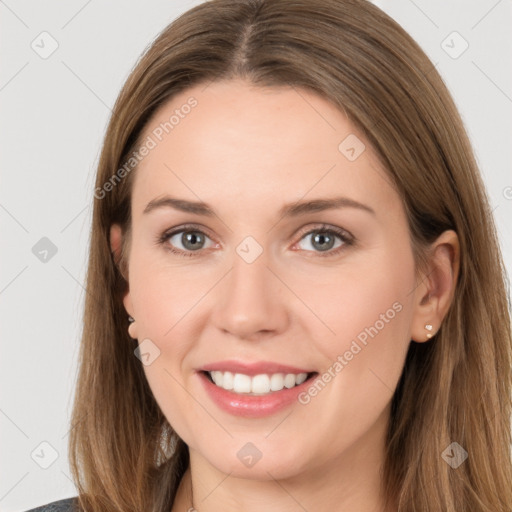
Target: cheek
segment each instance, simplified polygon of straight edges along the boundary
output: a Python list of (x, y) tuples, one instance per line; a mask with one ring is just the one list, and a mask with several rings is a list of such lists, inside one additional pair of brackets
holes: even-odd
[(190, 396), (184, 389), (188, 385), (187, 376), (190, 371), (190, 365), (187, 359), (194, 347), (195, 340), (200, 338), (201, 322), (194, 322), (199, 306), (218, 278), (207, 272), (199, 265), (176, 263), (170, 265), (162, 255), (155, 255), (155, 251), (145, 251), (139, 247), (132, 251), (130, 265), (130, 296), (136, 315), (139, 343), (145, 343), (151, 354), (156, 354), (151, 363), (143, 367), (149, 385), (158, 404), (174, 427), (182, 433), (191, 430), (191, 425), (183, 423), (188, 421), (187, 417), (182, 411), (190, 407)]
[[(307, 302), (324, 323), (325, 328), (321, 330), (326, 352), (331, 360), (335, 360), (337, 356), (350, 348), (352, 341), (357, 340), (361, 346), (366, 348), (367, 356), (373, 355), (376, 350), (370, 350), (370, 341), (376, 340), (381, 352), (404, 344), (404, 338), (408, 337), (412, 311), (413, 290), (415, 281), (415, 265), (413, 256), (405, 233), (398, 239), (390, 238), (372, 250), (362, 251), (349, 258), (336, 270), (332, 271), (321, 280), (319, 286), (312, 286), (311, 278), (303, 280), (299, 293), (307, 294)], [(318, 335), (311, 338), (318, 339)]]
[(146, 337), (164, 340), (173, 336), (173, 330), (182, 320), (187, 321), (187, 316), (198, 302), (206, 295), (215, 282), (211, 272), (204, 266), (178, 261), (176, 257), (167, 257), (163, 249), (140, 250), (133, 253), (130, 268), (130, 292), (134, 309), (137, 313), (137, 320), (139, 328)]
[[(389, 257), (383, 254), (369, 265), (365, 261), (358, 270), (346, 275), (342, 272), (328, 284), (310, 296), (319, 316), (333, 333), (323, 328), (323, 336), (311, 338), (316, 340), (316, 351), (322, 353), (325, 365), (322, 369), (318, 384), (303, 397), (304, 403), (311, 399), (312, 410), (311, 414), (326, 424), (338, 424), (345, 416), (352, 419), (351, 425), (343, 425), (349, 437), (368, 427), (382, 411), (392, 397), (403, 368), (405, 358), (410, 341), (410, 327), (413, 311), (414, 262), (411, 256), (404, 252), (399, 262), (390, 251)], [(339, 403), (338, 407), (326, 408), (321, 405), (325, 403)]]
[(140, 257), (134, 253), (130, 270), (130, 291), (137, 322), (139, 342), (143, 353), (142, 343), (146, 343), (150, 353), (155, 354), (150, 364), (144, 365), (143, 369), (155, 400), (174, 429), (183, 434), (194, 430), (194, 423), (198, 419), (193, 419), (190, 414), (183, 414), (184, 410), (190, 409), (190, 394), (185, 390), (187, 383), (183, 370), (195, 339), (194, 327), (189, 320), (193, 318), (194, 306), (211, 285), (203, 280), (190, 277), (191, 273), (179, 269), (162, 266), (162, 262)]
[(411, 295), (409, 295), (411, 279), (402, 277), (406, 272), (400, 275), (375, 268), (364, 273), (357, 274), (357, 278), (341, 279), (330, 286), (328, 297), (324, 296), (323, 315), (334, 332), (335, 342), (329, 344), (338, 352), (343, 348), (349, 349), (350, 343), (356, 339), (362, 346), (370, 347), (370, 340), (378, 339), (381, 347), (388, 344), (401, 343), (398, 335), (408, 324), (410, 310)]

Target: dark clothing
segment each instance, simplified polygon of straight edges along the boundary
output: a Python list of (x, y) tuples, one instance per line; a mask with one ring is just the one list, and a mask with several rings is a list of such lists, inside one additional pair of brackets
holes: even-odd
[(72, 497), (52, 502), (27, 511), (25, 512), (76, 512), (78, 509), (78, 497)]

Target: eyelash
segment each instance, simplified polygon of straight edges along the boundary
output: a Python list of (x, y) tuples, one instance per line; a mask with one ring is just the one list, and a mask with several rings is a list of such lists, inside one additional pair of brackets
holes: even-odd
[[(318, 227), (311, 229), (300, 235), (299, 242), (308, 235), (315, 233), (334, 235), (338, 236), (344, 244), (335, 249), (327, 251), (323, 253), (319, 251), (305, 251), (308, 252), (316, 252), (319, 257), (331, 257), (336, 256), (348, 247), (352, 246), (355, 242), (355, 238), (346, 231), (340, 228), (333, 227), (323, 224)], [(175, 248), (168, 244), (168, 240), (173, 236), (179, 233), (189, 232), (200, 233), (210, 238), (203, 230), (194, 225), (189, 224), (165, 232), (157, 238), (157, 243), (163, 246), (172, 253), (182, 257), (194, 257), (200, 254), (203, 250), (193, 251), (183, 251)]]

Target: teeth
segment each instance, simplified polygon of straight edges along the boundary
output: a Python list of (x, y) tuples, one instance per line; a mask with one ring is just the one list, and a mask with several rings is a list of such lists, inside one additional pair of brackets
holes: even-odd
[(296, 385), (299, 385), (303, 383), (307, 378), (308, 373), (301, 373), (296, 376)]
[[(251, 379), (249, 376), (241, 374), (235, 374), (233, 381), (233, 391), (241, 393), (251, 393)], [(223, 385), (223, 382), (222, 383), (219, 385)]]
[(257, 375), (252, 378), (251, 387), (251, 392), (259, 394), (264, 393), (270, 393), (270, 379), (268, 375), (262, 374), (261, 375)]
[(284, 378), (283, 374), (273, 374), (270, 379), (270, 389), (273, 391), (277, 391), (283, 389), (284, 385)]
[(224, 375), (219, 371), (218, 373), (222, 379), (222, 387), (227, 390), (229, 390), (233, 389), (234, 383), (234, 376), (233, 374), (229, 372), (225, 372)]
[(264, 374), (260, 374), (253, 377), (244, 374), (218, 371), (212, 371), (207, 373), (209, 373), (213, 381), (217, 386), (227, 390), (231, 390), (237, 393), (254, 394), (266, 394), (286, 388), (290, 389), (297, 385), (302, 384), (307, 378), (308, 373), (292, 374), (287, 374), (279, 373), (270, 375)]

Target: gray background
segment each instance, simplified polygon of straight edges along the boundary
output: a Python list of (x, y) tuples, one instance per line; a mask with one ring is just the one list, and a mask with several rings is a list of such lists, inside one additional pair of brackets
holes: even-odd
[[(101, 2), (93, 0), (32, 2), (0, 0), (2, 65), (0, 71), (1, 166), (0, 221), (2, 237), (0, 267), (1, 376), (0, 395), (0, 511), (16, 512), (76, 494), (67, 463), (68, 422), (72, 403), (84, 294), (84, 284), (95, 167), (111, 106), (140, 53), (171, 20), (200, 1)], [(391, 15), (419, 42), (440, 72), (454, 96), (472, 140), (490, 196), (509, 274), (512, 268), (512, 182), (511, 163), (512, 105), (512, 0), (383, 0), (374, 2)]]

